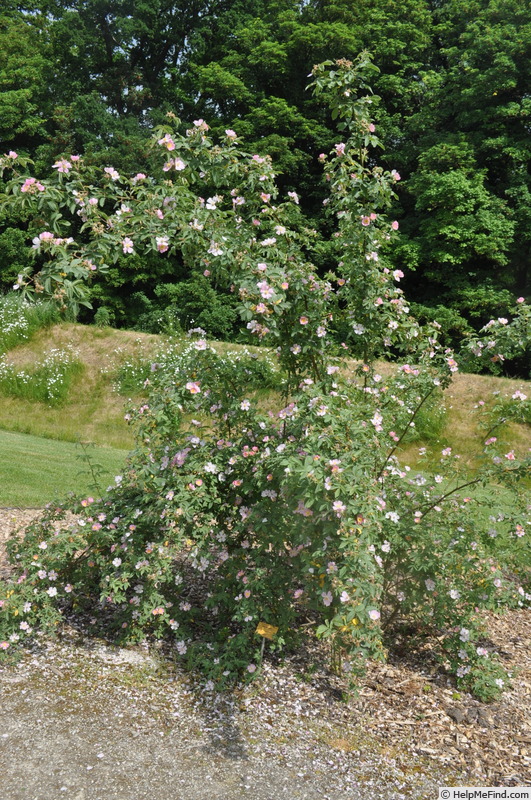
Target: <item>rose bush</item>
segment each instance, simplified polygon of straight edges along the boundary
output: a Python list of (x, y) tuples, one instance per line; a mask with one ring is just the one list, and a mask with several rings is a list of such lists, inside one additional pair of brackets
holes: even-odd
[[(399, 173), (383, 171), (372, 159), (378, 140), (369, 114), (374, 97), (363, 91), (371, 63), (363, 56), (356, 62), (327, 63), (314, 68), (312, 87), (328, 101), (342, 137), (329, 155), (321, 155), (329, 188), (326, 204), (337, 225), (331, 245), (338, 261), (335, 271), (321, 278), (309, 258), (313, 238), (300, 219), (296, 192), (280, 202), (269, 157), (242, 153), (236, 133), (227, 130), (224, 143), (213, 143), (202, 119), (181, 135), (178, 125), (158, 131), (156, 143), (166, 154), (161, 178), (123, 178), (110, 166), (98, 177), (72, 156), (56, 163), (56, 182), (33, 184), (15, 175), (9, 184), (13, 204), (52, 213), (49, 229), (34, 238), (35, 253), (42, 258), (38, 276), (20, 275), (19, 291), (52, 295), (63, 305), (87, 302), (86, 279), (122, 254), (174, 250), (213, 281), (230, 284), (239, 297), (241, 318), (250, 338), (273, 348), (279, 370), (279, 406), (265, 405), (242, 366), (221, 357), (201, 338), (184, 358), (151, 365), (148, 400), (127, 416), (137, 428), (137, 445), (122, 476), (99, 498), (49, 508), (44, 518), (8, 547), (14, 571), (0, 602), (0, 633), (4, 650), (39, 628), (53, 629), (64, 609), (85, 607), (98, 614), (122, 641), (138, 641), (150, 636), (172, 639), (177, 654), (220, 685), (257, 673), (263, 650), (257, 628), (263, 622), (277, 630), (271, 646), (278, 648), (301, 637), (301, 619), (330, 642), (334, 666), (357, 674), (368, 658), (385, 658), (387, 633), (406, 625), (433, 636), (434, 647), (460, 684), (486, 699), (494, 699), (508, 679), (494, 653), (481, 643), (480, 610), (530, 601), (528, 515), (521, 484), (529, 463), (486, 437), (483, 468), (472, 476), (446, 447), (441, 453), (437, 471), (408, 469), (398, 458), (399, 448), (424, 406), (449, 383), (459, 364), (456, 355), (438, 344), (437, 323), (421, 327), (412, 316), (398, 284), (403, 274), (390, 271), (385, 260), (399, 226), (384, 217)], [(472, 486), (507, 485), (512, 501), (482, 527)], [(511, 321), (501, 327), (512, 347), (520, 347), (524, 303)], [(79, 242), (63, 238), (67, 211), (78, 220)], [(394, 374), (375, 364), (381, 355), (395, 359)], [(345, 331), (342, 349), (331, 344), (332, 329)], [(339, 355), (359, 359), (348, 371)], [(67, 508), (75, 513), (74, 522), (64, 522)]]

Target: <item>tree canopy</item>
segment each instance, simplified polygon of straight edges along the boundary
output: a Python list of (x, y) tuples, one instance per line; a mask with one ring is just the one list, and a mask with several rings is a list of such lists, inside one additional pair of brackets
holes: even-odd
[[(408, 290), (420, 313), (428, 315), (441, 304), (451, 311), (462, 330), (485, 323), (511, 296), (524, 295), (529, 290), (530, 220), (531, 11), (517, 0), (370, 0), (362, 5), (346, 0), (99, 0), (30, 0), (8, 3), (0, 21), (0, 133), (5, 151), (15, 150), (36, 160), (36, 174), (44, 174), (58, 157), (81, 152), (91, 163), (131, 172), (154, 170), (148, 139), (169, 110), (188, 123), (203, 117), (217, 134), (233, 128), (249, 148), (272, 156), (282, 189), (302, 188), (300, 203), (308, 224), (322, 237), (314, 257), (324, 271), (334, 266), (329, 241), (336, 224), (321, 205), (318, 154), (333, 147), (337, 137), (327, 103), (305, 90), (313, 64), (328, 58), (354, 59), (363, 48), (371, 51), (375, 67), (371, 80), (376, 128), (385, 147), (384, 166), (397, 169), (402, 178), (394, 211), (404, 233), (392, 265), (405, 271)], [(155, 291), (145, 264), (134, 275), (128, 267), (114, 288), (108, 275), (95, 288), (95, 305), (106, 305), (121, 324), (134, 324), (140, 294), (148, 317), (171, 302), (172, 291)], [(163, 283), (195, 282), (173, 262), (158, 275)], [(6, 262), (0, 264), (0, 286), (9, 288), (13, 271)], [(5, 228), (25, 230), (29, 221), (4, 220)]]

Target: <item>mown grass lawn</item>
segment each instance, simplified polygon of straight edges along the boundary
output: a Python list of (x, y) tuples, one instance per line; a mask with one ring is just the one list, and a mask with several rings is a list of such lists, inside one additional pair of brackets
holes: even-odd
[[(51, 501), (63, 498), (70, 492), (83, 494), (94, 493), (93, 478), (89, 473), (87, 464), (82, 461), (83, 450), (80, 446), (71, 443), (0, 430), (0, 506), (17, 507), (40, 507)], [(102, 471), (99, 480), (102, 490), (115, 481), (114, 477), (122, 471), (128, 451), (119, 449), (102, 447), (91, 447), (88, 451), (93, 462), (101, 465)]]

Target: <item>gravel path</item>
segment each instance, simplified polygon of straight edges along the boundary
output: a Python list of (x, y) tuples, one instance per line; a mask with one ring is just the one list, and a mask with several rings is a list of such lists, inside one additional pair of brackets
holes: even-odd
[(44, 645), (41, 650), (27, 655), (16, 668), (4, 670), (0, 678), (3, 711), (0, 720), (0, 797), (4, 800), (149, 800), (295, 800), (363, 800), (437, 797), (437, 785), (445, 785), (449, 772), (436, 769), (417, 756), (405, 753), (398, 758), (367, 736), (360, 719), (343, 702), (303, 691), (289, 670), (266, 669), (261, 685), (229, 696), (218, 696), (193, 687), (186, 676), (137, 650), (116, 650), (99, 643), (77, 645), (67, 638), (60, 643)]
[[(260, 680), (231, 694), (218, 695), (197, 685), (160, 651), (117, 649), (91, 636), (87, 630), (64, 627), (56, 641), (38, 640), (17, 664), (0, 669), (1, 716), (0, 727), (0, 800), (225, 800), (356, 800), (438, 798), (437, 786), (531, 786), (530, 732), (531, 678), (531, 613), (521, 611), (490, 619), (491, 645), (499, 650), (507, 663), (521, 669), (512, 689), (497, 703), (485, 707), (466, 694), (457, 694), (450, 680), (428, 658), (413, 660), (408, 652), (392, 656), (388, 665), (372, 665), (357, 694), (345, 699), (346, 683), (327, 671), (323, 645), (316, 644), (280, 664), (265, 663)], [(0, 510), (0, 541), (35, 516), (37, 511)]]

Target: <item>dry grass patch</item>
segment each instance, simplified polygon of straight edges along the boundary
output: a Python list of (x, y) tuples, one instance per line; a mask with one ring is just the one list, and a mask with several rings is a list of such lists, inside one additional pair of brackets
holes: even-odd
[(22, 367), (30, 364), (47, 349), (71, 347), (77, 352), (79, 360), (86, 366), (89, 375), (100, 372), (102, 368), (116, 368), (124, 357), (153, 355), (160, 346), (161, 340), (159, 336), (132, 331), (100, 328), (72, 323), (62, 323), (39, 331), (31, 340), (9, 351), (8, 358), (10, 363)]
[(38, 332), (31, 341), (15, 348), (8, 353), (8, 361), (21, 369), (32, 365), (47, 351), (53, 348), (71, 348), (83, 366), (83, 372), (72, 388), (67, 406), (62, 408), (52, 408), (44, 404), (12, 398), (3, 398), (0, 407), (0, 428), (7, 430), (67, 441), (90, 441), (107, 446), (128, 449), (133, 445), (134, 439), (132, 432), (124, 420), (124, 399), (116, 394), (112, 385), (114, 375), (119, 366), (128, 357), (150, 357), (160, 347), (161, 339), (155, 335), (63, 323)]
[[(71, 441), (83, 440), (127, 449), (133, 445), (133, 434), (124, 421), (124, 399), (114, 390), (113, 381), (121, 364), (152, 359), (166, 342), (159, 336), (131, 331), (63, 323), (38, 332), (31, 341), (15, 348), (8, 353), (8, 361), (22, 368), (35, 363), (48, 349), (71, 347), (84, 368), (83, 374), (74, 384), (66, 408), (56, 409), (30, 402), (5, 398), (0, 406), (0, 428)], [(440, 441), (430, 442), (435, 452), (439, 446), (449, 446), (462, 455), (462, 464), (475, 468), (485, 436), (478, 426), (481, 400), (490, 408), (499, 396), (508, 398), (518, 389), (530, 396), (530, 385), (527, 381), (457, 373), (443, 396), (448, 413), (446, 423), (440, 434)], [(531, 448), (531, 430), (530, 426), (508, 423), (496, 434), (521, 456)], [(211, 341), (211, 346), (221, 355), (245, 349), (252, 354), (267, 356), (270, 349)], [(277, 407), (279, 400), (277, 393), (269, 388), (252, 392), (254, 399), (264, 411)], [(420, 440), (401, 448), (401, 459), (415, 463), (419, 446), (425, 443)], [(344, 377), (353, 376), (359, 362), (346, 358), (342, 363), (341, 372)], [(395, 366), (385, 362), (377, 362), (374, 369), (386, 378), (395, 373)]]
[[(519, 390), (530, 396), (530, 383), (522, 380), (465, 374), (457, 374), (443, 396), (449, 413), (449, 421), (445, 433), (448, 443), (473, 466), (476, 452), (481, 451), (484, 437), (477, 426), (479, 403), (484, 402), (486, 408), (491, 408), (497, 399), (509, 399), (515, 391)], [(510, 422), (495, 433), (501, 439), (506, 442), (521, 457), (528, 453), (531, 446), (531, 428), (526, 425)]]

